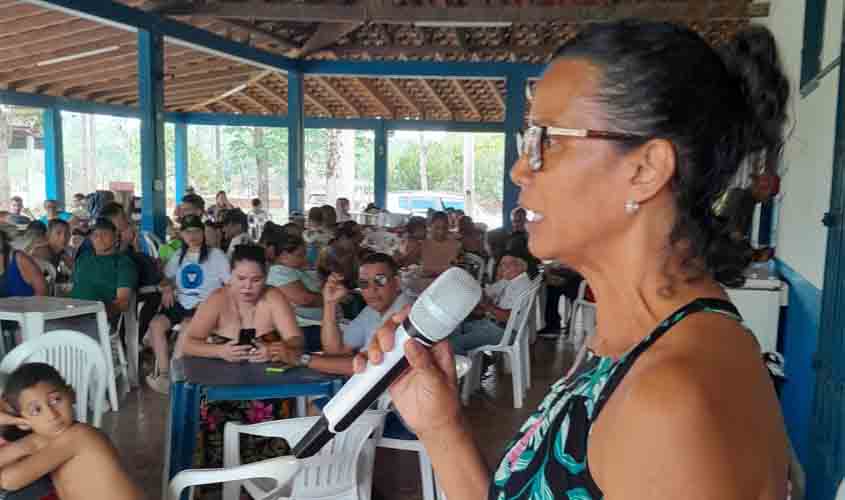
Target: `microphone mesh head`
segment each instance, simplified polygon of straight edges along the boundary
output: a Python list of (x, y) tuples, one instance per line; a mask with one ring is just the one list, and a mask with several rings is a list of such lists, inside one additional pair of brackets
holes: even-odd
[(439, 276), (417, 299), (410, 312), (410, 319), (417, 329), (426, 337), (434, 342), (440, 341), (450, 335), (455, 328), (464, 320), (479, 302), (482, 291), (478, 282), (471, 275), (461, 268), (452, 267)]

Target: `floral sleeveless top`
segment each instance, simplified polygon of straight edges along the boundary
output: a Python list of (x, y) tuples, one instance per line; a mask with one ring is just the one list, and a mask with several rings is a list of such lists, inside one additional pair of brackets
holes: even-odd
[(587, 445), (592, 426), (606, 402), (640, 355), (677, 323), (692, 314), (699, 312), (713, 312), (725, 314), (741, 322), (741, 317), (732, 303), (718, 299), (697, 299), (674, 313), (660, 324), (652, 333), (619, 359), (599, 356), (589, 350), (574, 371), (554, 384), (538, 408), (521, 427), (516, 437), (508, 446), (495, 474), (489, 493), (489, 500), (536, 499), (597, 500), (603, 498), (603, 494), (593, 480), (587, 462)]

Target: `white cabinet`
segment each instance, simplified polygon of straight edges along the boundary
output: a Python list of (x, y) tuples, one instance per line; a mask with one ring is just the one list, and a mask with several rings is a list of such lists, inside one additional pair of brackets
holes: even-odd
[(726, 288), (728, 295), (743, 317), (745, 323), (752, 331), (760, 344), (762, 352), (773, 352), (777, 350), (778, 326), (780, 308), (787, 305), (788, 288), (786, 283), (778, 280), (768, 279), (748, 279), (745, 285), (740, 288)]

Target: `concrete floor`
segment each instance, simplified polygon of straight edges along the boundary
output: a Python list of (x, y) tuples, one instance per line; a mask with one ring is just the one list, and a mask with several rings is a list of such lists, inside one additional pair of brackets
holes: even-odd
[[(475, 437), (490, 467), (498, 463), (505, 443), (512, 438), (518, 427), (539, 403), (550, 385), (564, 374), (573, 361), (573, 351), (555, 352), (554, 341), (539, 339), (533, 347), (532, 364), (533, 387), (529, 390), (523, 409), (513, 409), (511, 378), (500, 371), (491, 370), (483, 382), (482, 391), (474, 395), (465, 411), (476, 432)], [(104, 417), (103, 429), (110, 436), (134, 478), (149, 495), (150, 500), (158, 498), (161, 486), (162, 455), (168, 399), (145, 387), (128, 394), (121, 403), (120, 413), (107, 413)], [(379, 449), (375, 463), (373, 500), (416, 500), (422, 498), (417, 457), (415, 453), (403, 451)]]

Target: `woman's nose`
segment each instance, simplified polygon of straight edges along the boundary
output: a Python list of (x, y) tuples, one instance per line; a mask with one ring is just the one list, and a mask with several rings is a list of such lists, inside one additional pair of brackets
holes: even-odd
[(529, 184), (532, 173), (527, 160), (527, 155), (521, 154), (517, 160), (511, 168), (510, 175), (512, 182), (518, 186), (522, 187)]

